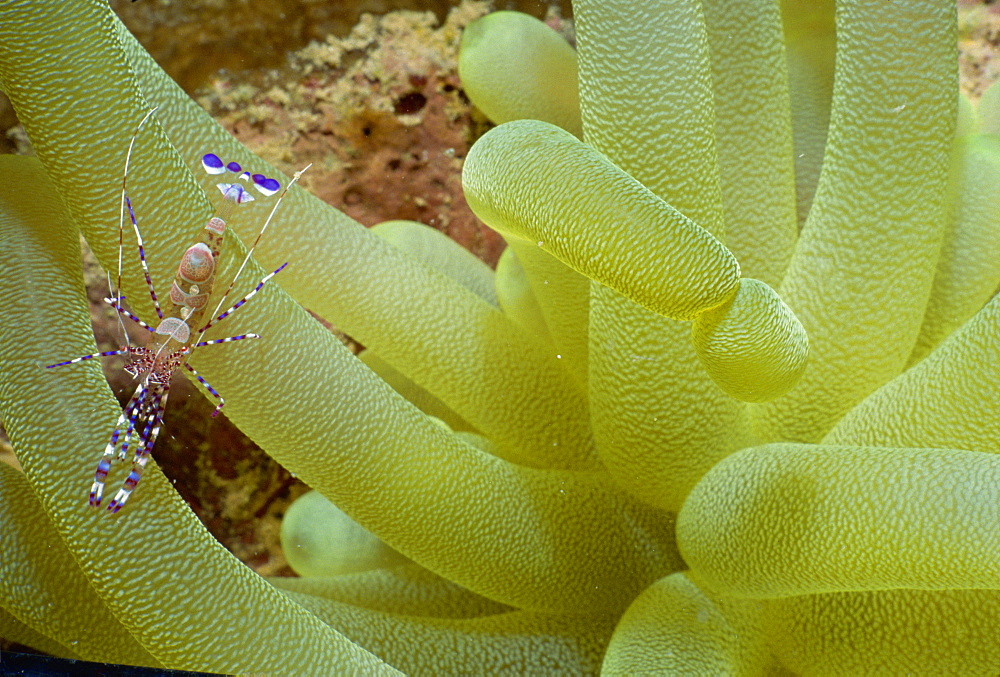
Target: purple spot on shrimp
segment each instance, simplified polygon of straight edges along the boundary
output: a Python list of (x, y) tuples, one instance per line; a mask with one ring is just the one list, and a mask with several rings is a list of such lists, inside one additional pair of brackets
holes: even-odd
[(258, 174), (252, 176), (255, 188), (263, 195), (268, 196), (275, 194), (281, 187), (280, 183), (275, 179)]
[(227, 170), (234, 173), (240, 173), (242, 170), (242, 166), (235, 162), (231, 162), (226, 165)]
[(202, 161), (203, 167), (206, 172), (213, 175), (222, 173), (225, 171), (223, 162), (217, 155), (209, 153), (203, 156)]

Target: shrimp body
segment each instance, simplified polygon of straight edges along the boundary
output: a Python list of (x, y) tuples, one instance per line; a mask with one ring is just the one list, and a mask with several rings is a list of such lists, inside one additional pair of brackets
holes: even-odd
[(162, 309), (148, 269), (142, 237), (132, 204), (126, 192), (125, 179), (134, 142), (134, 136), (128, 150), (122, 188), (122, 217), (120, 222), (118, 289), (121, 285), (121, 253), (126, 209), (137, 240), (139, 259), (158, 319), (155, 326), (148, 324), (124, 307), (120, 292), (105, 299), (122, 317), (130, 320), (149, 333), (149, 340), (142, 346), (123, 345), (120, 349), (92, 354), (46, 366), (55, 368), (99, 357), (123, 355), (128, 358), (124, 369), (137, 380), (136, 389), (120, 415), (98, 464), (89, 497), (90, 506), (98, 507), (102, 502), (106, 481), (114, 460), (126, 460), (130, 448), (133, 453), (131, 470), (107, 508), (112, 513), (118, 512), (137, 486), (161, 428), (172, 377), (182, 369), (188, 370), (217, 401), (213, 417), (223, 408), (224, 398), (186, 362), (193, 351), (206, 346), (261, 337), (252, 333), (211, 340), (200, 340), (206, 331), (245, 304), (275, 275), (285, 267), (287, 263), (267, 275), (248, 293), (224, 312), (218, 313), (273, 216), (280, 200), (302, 172), (298, 172), (279, 197), (238, 271), (207, 322), (202, 324), (213, 289), (226, 229), (226, 219), (234, 207), (255, 200), (245, 187), (251, 185), (262, 195), (271, 196), (280, 189), (279, 181), (258, 174), (252, 175), (234, 162), (224, 164), (214, 153), (202, 157), (203, 168), (211, 175), (234, 173), (237, 181), (216, 184), (223, 197), (222, 206), (200, 231), (194, 241), (182, 254), (169, 292), (167, 310)]

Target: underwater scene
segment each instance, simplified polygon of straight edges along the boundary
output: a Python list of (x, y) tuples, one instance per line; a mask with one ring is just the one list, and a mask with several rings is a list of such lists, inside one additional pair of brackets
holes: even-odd
[(220, 0), (0, 0), (0, 472), (0, 657), (33, 652), (62, 660), (227, 674), (697, 675), (996, 674), (1000, 669), (1000, 93), (1000, 9), (979, 0), (577, 0), (573, 2)]

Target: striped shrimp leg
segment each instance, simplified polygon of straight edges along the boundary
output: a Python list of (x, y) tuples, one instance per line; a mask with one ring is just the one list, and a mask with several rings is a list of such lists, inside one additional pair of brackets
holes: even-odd
[[(207, 324), (199, 330), (199, 336), (205, 333), (208, 329), (232, 314), (251, 299), (264, 287), (267, 282), (287, 266), (289, 262), (286, 262), (270, 273), (265, 276), (253, 289), (228, 309), (213, 319)], [(245, 338), (248, 336), (240, 336), (214, 341), (204, 341), (196, 344), (191, 348), (195, 348), (222, 342)]]
[(148, 386), (144, 383), (139, 385), (120, 415), (98, 465), (90, 492), (89, 502), (91, 506), (98, 507), (102, 501), (106, 478), (110, 471), (123, 432), (124, 440), (122, 444), (122, 457), (127, 449), (136, 426), (136, 422), (141, 416), (141, 410), (146, 406), (147, 400)]
[(112, 513), (117, 513), (125, 503), (140, 481), (144, 470), (149, 460), (151, 452), (163, 423), (163, 416), (169, 390), (169, 384), (161, 384), (155, 383), (150, 385), (147, 400), (148, 408), (145, 412), (143, 423), (131, 470), (123, 484), (106, 508)]

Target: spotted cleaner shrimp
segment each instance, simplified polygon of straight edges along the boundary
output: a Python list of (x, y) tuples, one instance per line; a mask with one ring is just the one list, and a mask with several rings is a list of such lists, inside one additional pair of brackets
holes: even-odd
[[(200, 231), (196, 240), (182, 255), (169, 294), (170, 308), (162, 311), (148, 268), (141, 233), (126, 188), (129, 163), (139, 130), (157, 109), (153, 108), (140, 122), (127, 150), (122, 182), (117, 286), (105, 301), (122, 317), (127, 318), (150, 334), (149, 342), (143, 346), (123, 345), (120, 349), (94, 353), (45, 367), (56, 368), (96, 358), (123, 355), (129, 360), (123, 368), (138, 381), (137, 387), (119, 417), (97, 467), (89, 498), (90, 506), (101, 505), (107, 476), (115, 459), (125, 461), (129, 448), (135, 448), (131, 470), (107, 508), (112, 514), (119, 511), (138, 484), (163, 423), (163, 417), (173, 375), (183, 368), (189, 371), (218, 402), (212, 416), (216, 416), (224, 405), (224, 399), (187, 361), (193, 351), (207, 346), (261, 337), (253, 333), (202, 341), (205, 332), (239, 309), (261, 290), (268, 281), (287, 266), (287, 262), (265, 276), (252, 290), (223, 312), (219, 312), (271, 221), (284, 195), (308, 167), (296, 173), (275, 202), (265, 222), (207, 323), (200, 324), (212, 291), (228, 218), (234, 208), (255, 200), (245, 187), (251, 185), (263, 196), (273, 196), (281, 187), (277, 180), (258, 174), (252, 175), (235, 162), (224, 163), (216, 154), (206, 154), (202, 159), (203, 168), (210, 175), (235, 174), (236, 180), (216, 184), (223, 197), (221, 206)], [(126, 210), (137, 240), (139, 260), (158, 319), (156, 326), (148, 324), (124, 307), (121, 286), (124, 221)]]

